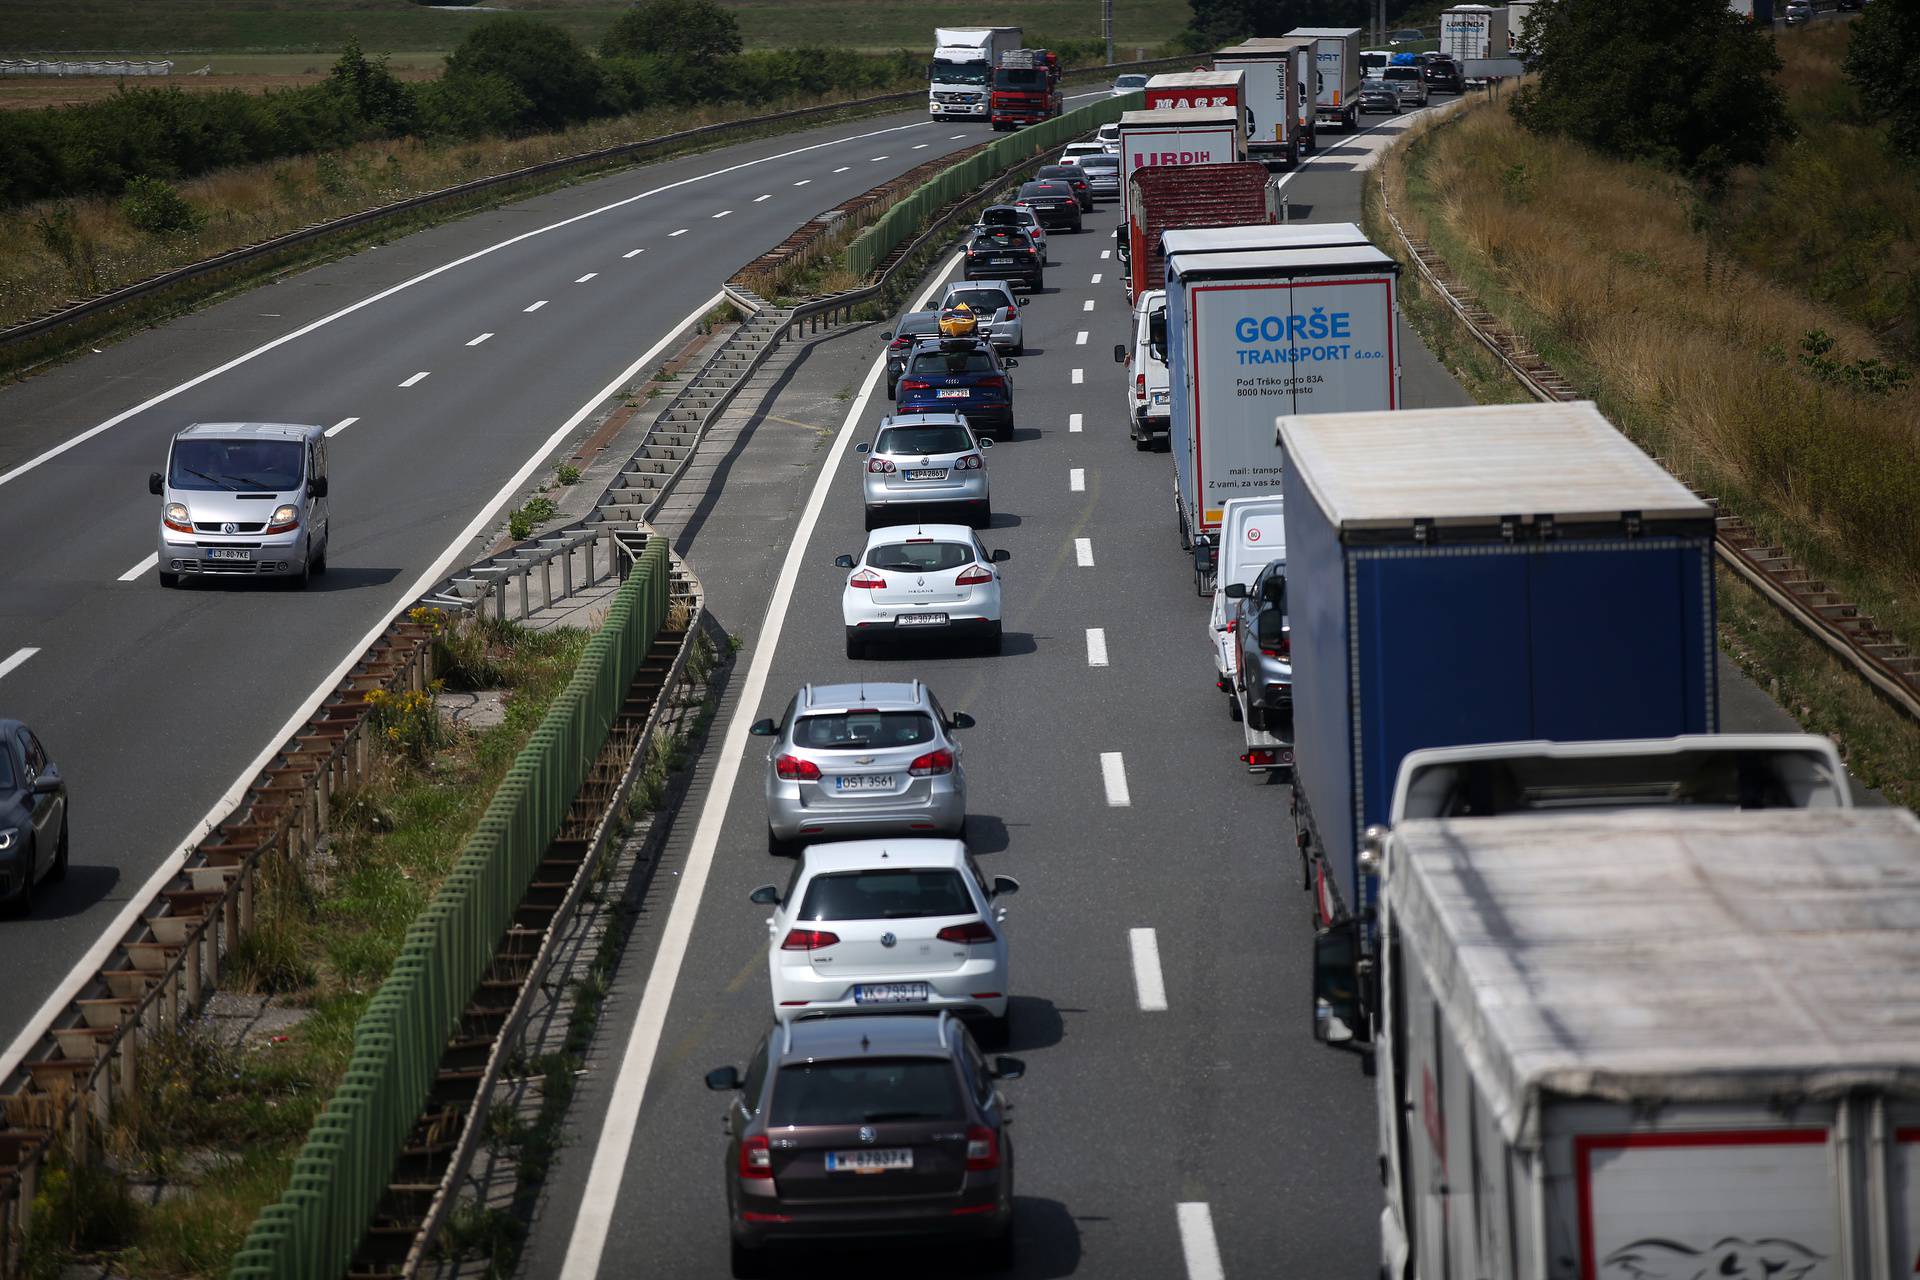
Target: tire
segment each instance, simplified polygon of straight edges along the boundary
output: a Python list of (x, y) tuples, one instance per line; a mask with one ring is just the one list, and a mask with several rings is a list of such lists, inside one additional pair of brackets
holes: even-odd
[(1229, 694), (1227, 698), (1227, 707), (1230, 720), (1235, 723), (1240, 723), (1242, 719), (1242, 712), (1237, 698)]
[(282, 580), (283, 589), (297, 591), (305, 591), (310, 585), (312, 574), (312, 565), (310, 561), (303, 560), (300, 570), (296, 573), (289, 575)]
[(1009, 1012), (1000, 1016), (986, 1018), (979, 1023), (977, 1039), (983, 1049), (995, 1052), (1005, 1051), (1011, 1043), (1011, 1008)]
[(177, 589), (180, 584), (180, 574), (162, 570), (158, 574), (159, 585), (163, 589)]
[(69, 840), (67, 819), (64, 814), (57, 842), (55, 858), (45, 877), (48, 882), (57, 883), (63, 881), (67, 876), (69, 861)]
[(32, 914), (36, 875), (34, 869), (39, 856), (37, 848), (26, 863), (27, 873), (24, 882), (9, 905), (11, 913), (17, 917), (26, 917)]
[(887, 399), (892, 400), (897, 400), (897, 381), (893, 380), (889, 380), (887, 386)]
[(1035, 274), (1034, 281), (1034, 289), (1035, 293), (1044, 291), (1045, 287), (1044, 278), (1044, 272)]
[(872, 508), (868, 507), (863, 509), (863, 529), (870, 532), (876, 527), (877, 514)]
[(1016, 1266), (1017, 1255), (1013, 1225), (1011, 1220), (1001, 1234), (986, 1242), (981, 1248), (980, 1261), (983, 1268), (991, 1272), (1008, 1272)]
[(971, 527), (978, 529), (986, 529), (991, 527), (992, 515), (991, 505), (989, 505), (974, 514), (970, 522)]
[(777, 857), (793, 857), (797, 855), (800, 847), (799, 842), (781, 838), (776, 835), (771, 828), (767, 830), (767, 846), (769, 855)]
[(868, 655), (868, 648), (865, 637), (860, 635), (856, 630), (848, 627), (845, 642), (846, 657), (851, 660), (862, 660)]
[(318, 556), (312, 559), (310, 567), (312, 574), (317, 575), (325, 574), (328, 566), (327, 559), (329, 551), (329, 541), (324, 539)]
[(993, 625), (991, 631), (980, 641), (979, 649), (983, 656), (998, 656), (1002, 651), (1003, 634), (1002, 629), (1002, 624), (996, 621)]
[(1024, 356), (1025, 352), (1024, 341), (1022, 337), (1022, 340), (1014, 345), (1010, 353), (1013, 357), (1018, 358)]
[(738, 1280), (758, 1280), (768, 1274), (768, 1262), (764, 1251), (745, 1247), (737, 1240), (730, 1240), (730, 1274)]

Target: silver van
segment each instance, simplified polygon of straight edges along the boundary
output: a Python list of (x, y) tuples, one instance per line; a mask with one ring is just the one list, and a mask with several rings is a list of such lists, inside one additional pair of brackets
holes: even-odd
[(317, 425), (270, 423), (197, 423), (176, 434), (170, 445), (166, 471), (149, 474), (149, 491), (164, 498), (158, 553), (159, 580), (163, 587), (176, 587), (183, 575), (214, 574), (281, 577), (304, 587), (311, 574), (325, 572), (329, 534), (328, 469), (325, 428)]

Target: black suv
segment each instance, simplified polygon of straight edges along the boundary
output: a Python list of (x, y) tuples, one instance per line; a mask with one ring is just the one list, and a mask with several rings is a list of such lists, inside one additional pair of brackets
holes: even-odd
[(1035, 173), (1035, 180), (1064, 183), (1072, 189), (1082, 212), (1090, 212), (1093, 207), (1093, 196), (1087, 175), (1081, 171), (1079, 165), (1052, 164), (1043, 166)]
[(1450, 92), (1458, 94), (1464, 92), (1465, 86), (1458, 64), (1450, 59), (1439, 58), (1424, 63), (1423, 72), (1429, 90)]
[(1013, 1261), (1013, 1162), (1008, 1109), (996, 1082), (1020, 1078), (1024, 1064), (1003, 1056), (988, 1064), (962, 1022), (943, 1012), (938, 1015), (860, 1015), (777, 1023), (755, 1051), (744, 1074), (730, 1065), (706, 1074), (709, 1089), (734, 1092), (724, 1123), (728, 1138), (726, 1177), (733, 1274), (737, 1277), (765, 1275), (767, 1246), (776, 1242), (886, 1237), (952, 1237), (979, 1243), (989, 1269), (1006, 1269)]
[(1013, 226), (989, 226), (977, 229), (968, 241), (963, 268), (964, 278), (968, 280), (1002, 279), (1023, 281), (1036, 293), (1044, 288), (1044, 268), (1040, 254), (1025, 231)]
[(1057, 226), (1067, 228), (1076, 233), (1082, 230), (1082, 215), (1079, 201), (1072, 187), (1063, 182), (1048, 180), (1037, 180), (1021, 184), (1016, 199), (1015, 205), (1031, 209), (1043, 225), (1050, 228)]

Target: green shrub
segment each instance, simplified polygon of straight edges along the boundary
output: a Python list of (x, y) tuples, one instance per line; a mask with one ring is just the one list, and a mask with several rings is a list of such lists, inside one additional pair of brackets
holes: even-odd
[(446, 60), (447, 76), (501, 75), (523, 94), (529, 106), (527, 123), (550, 129), (605, 113), (602, 75), (588, 53), (568, 32), (553, 24), (531, 16), (510, 14), (488, 17), (472, 29)]
[(731, 12), (711, 0), (641, 0), (626, 11), (613, 23), (602, 40), (601, 51), (604, 56), (619, 57), (647, 54), (680, 56), (696, 62), (710, 62), (727, 55), (737, 54), (744, 48), (738, 22)]
[(161, 235), (192, 232), (202, 224), (203, 216), (169, 183), (153, 177), (135, 177), (129, 181), (119, 205), (122, 216), (136, 228), (150, 234)]

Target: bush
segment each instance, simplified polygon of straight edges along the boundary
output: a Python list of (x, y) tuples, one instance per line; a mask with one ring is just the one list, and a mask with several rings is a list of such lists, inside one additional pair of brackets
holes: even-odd
[(1783, 98), (1774, 78), (1782, 65), (1768, 35), (1732, 13), (1724, 0), (1550, 0), (1537, 6), (1527, 25), (1538, 77), (1515, 93), (1509, 106), (1515, 119), (1532, 133), (1566, 137), (1613, 157), (1653, 161), (1717, 186), (1734, 166), (1762, 161), (1774, 143), (1791, 133)]
[(120, 202), (120, 213), (131, 225), (149, 234), (162, 235), (192, 232), (203, 223), (203, 216), (169, 183), (150, 177), (136, 177), (130, 180)]
[(1870, 117), (1889, 121), (1889, 142), (1896, 151), (1910, 157), (1920, 157), (1920, 7), (1895, 0), (1868, 5), (1851, 26), (1843, 71), (1859, 92), (1863, 104)]
[(507, 77), (501, 73), (465, 73), (449, 75), (413, 86), (416, 129), (427, 137), (470, 139), (517, 132), (534, 111), (530, 99)]
[(741, 52), (743, 43), (737, 21), (731, 12), (710, 0), (640, 0), (613, 23), (602, 40), (601, 53), (611, 58), (647, 54), (669, 55), (706, 63)]
[(602, 76), (586, 50), (567, 32), (547, 21), (520, 15), (504, 15), (487, 18), (474, 28), (446, 60), (447, 76), (500, 75), (512, 84), (530, 104), (526, 123), (551, 130), (604, 113)]

